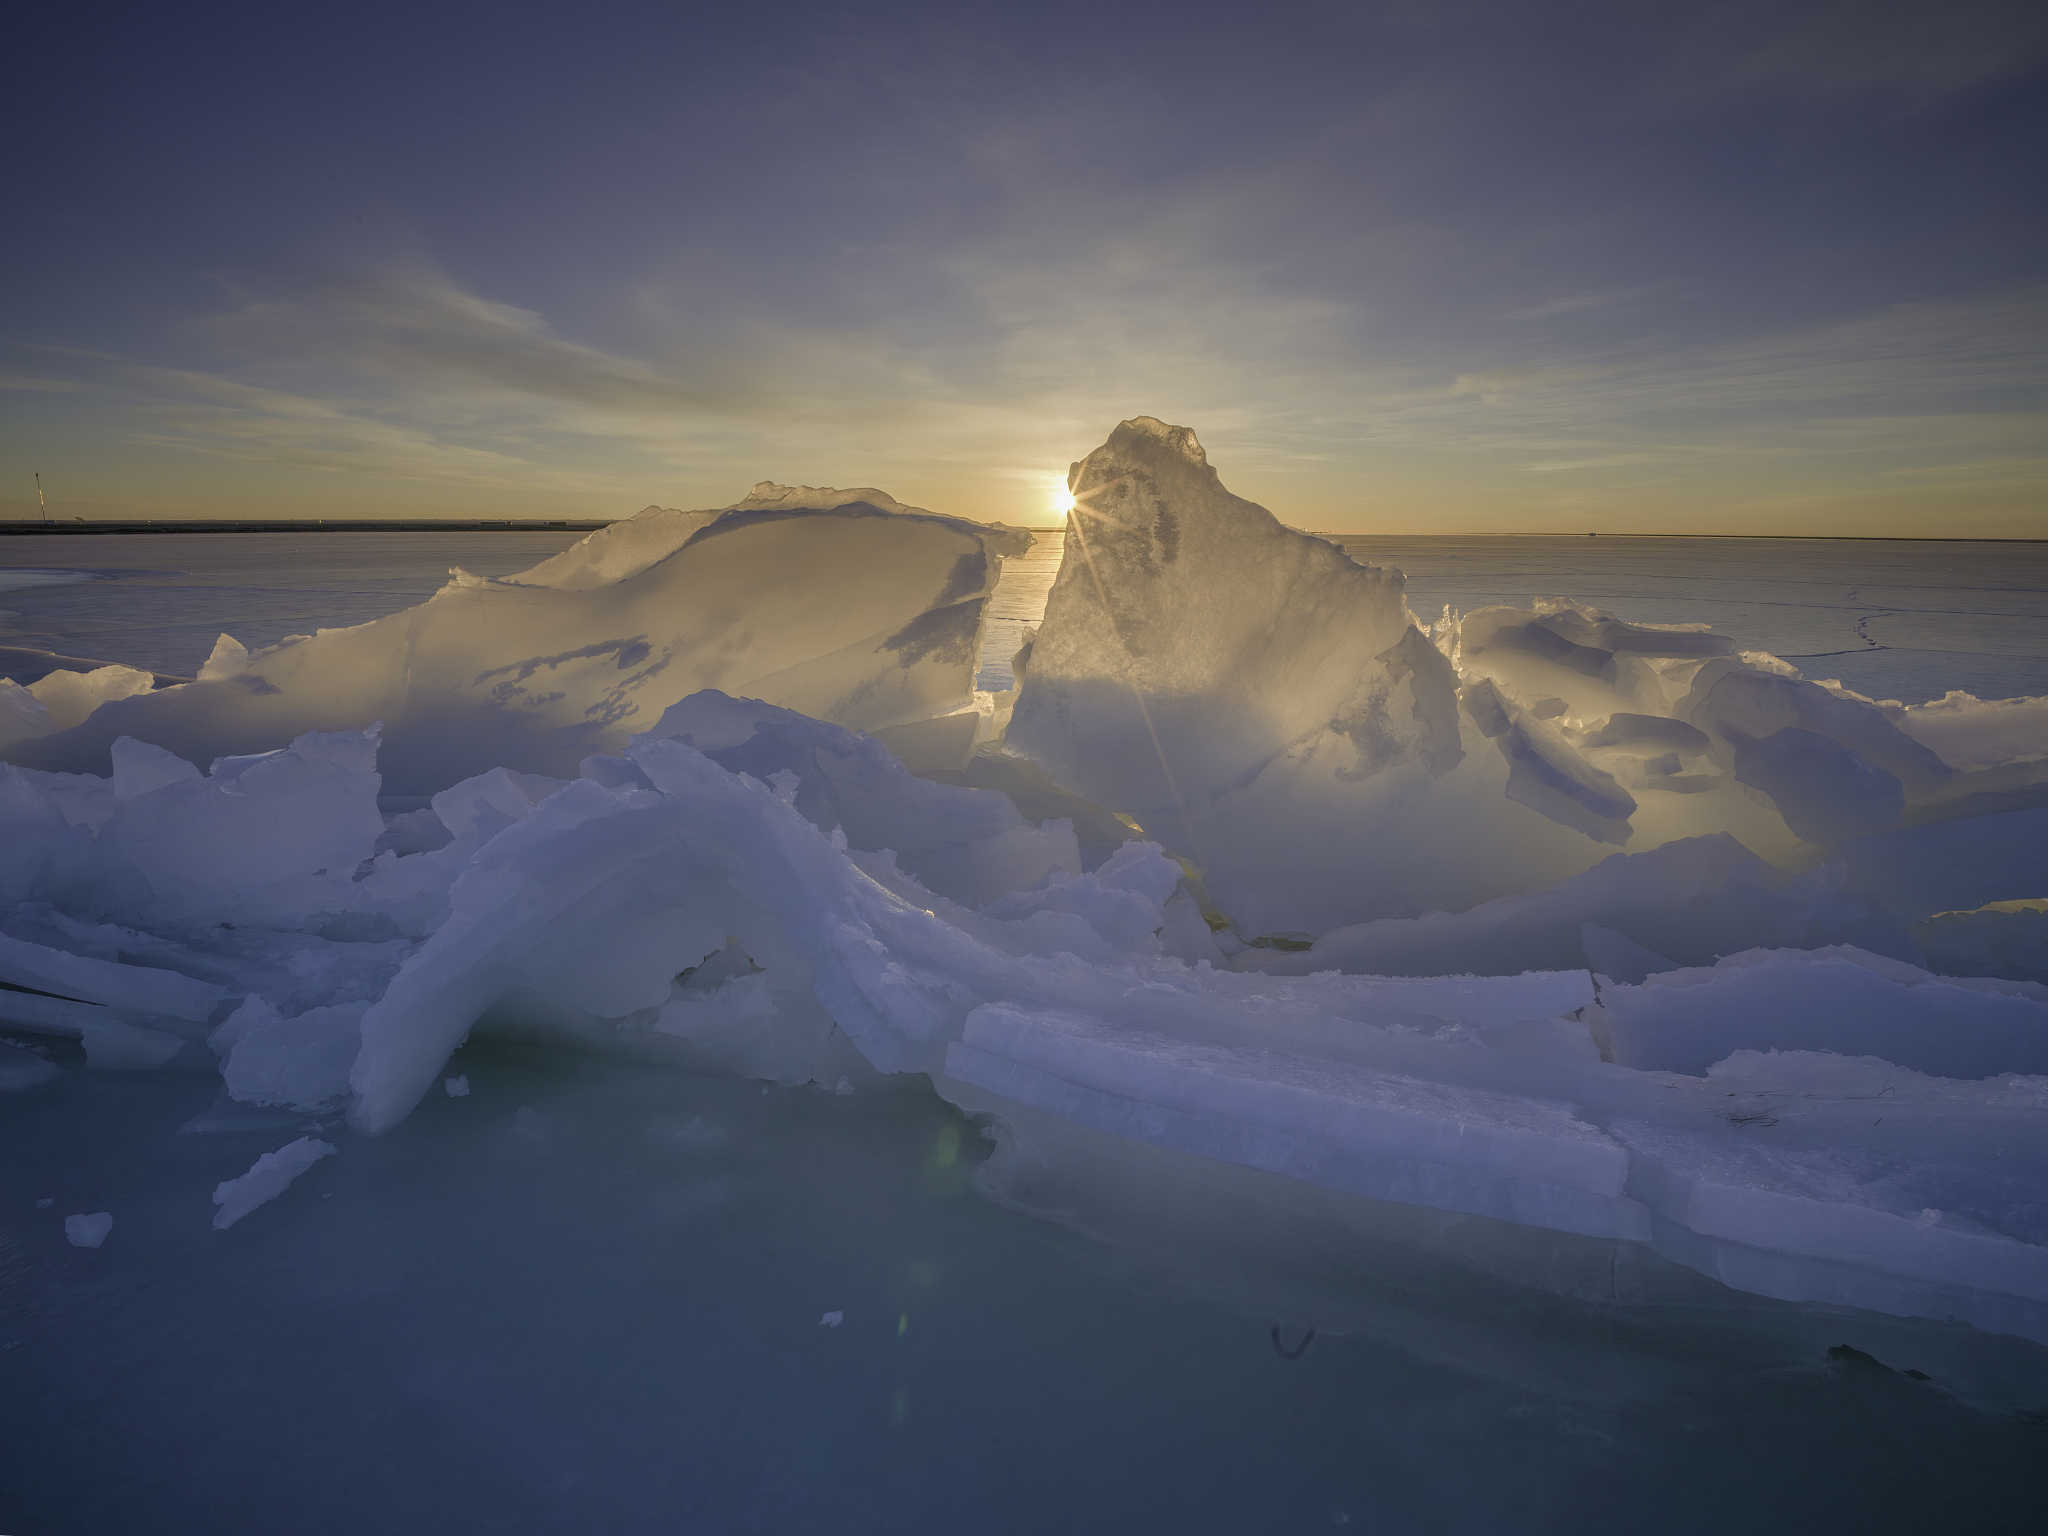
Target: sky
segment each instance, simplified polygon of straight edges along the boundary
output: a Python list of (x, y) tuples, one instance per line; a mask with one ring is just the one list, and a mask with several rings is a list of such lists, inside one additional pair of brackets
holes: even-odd
[(2034, 0), (1265, 0), (1252, 4), (579, 4), (52, 7), (12, 31), (0, 350), (0, 518), (35, 516), (34, 473), (57, 517), (595, 517), (732, 503), (758, 481), (881, 488), (909, 503), (987, 520), (1052, 524), (1065, 468), (1138, 413), (1194, 427), (1227, 485), (1300, 527), (1373, 533), (1620, 532), (2048, 537), (2048, 9)]

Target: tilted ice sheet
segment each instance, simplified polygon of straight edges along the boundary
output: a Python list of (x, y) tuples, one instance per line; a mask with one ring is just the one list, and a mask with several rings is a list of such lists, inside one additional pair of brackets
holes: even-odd
[(969, 707), (983, 615), (1003, 555), (1028, 548), (1028, 534), (825, 492), (804, 496), (771, 488), (693, 528), (658, 526), (636, 546), (633, 523), (612, 526), (596, 554), (569, 552), (543, 566), (570, 565), (541, 584), (461, 574), (429, 602), (363, 626), (290, 639), (253, 655), (225, 635), (196, 682), (103, 704), (81, 723), (5, 748), (14, 761), (46, 768), (100, 771), (115, 738), (132, 735), (200, 764), (222, 755), (269, 750), (302, 733), (386, 723), (386, 793), (423, 796), (496, 766), (569, 777), (583, 755), (617, 748), (679, 698), (707, 686), (723, 687), (860, 729), (880, 729)]
[[(1189, 431), (1141, 418), (1123, 426), (1070, 477), (1076, 498), (1060, 572), (1029, 652), (1006, 742), (1069, 787), (1121, 813), (1200, 865), (1216, 902), (1248, 932), (1316, 930), (1377, 913), (1453, 908), (1582, 868), (1597, 856), (1597, 844), (1505, 800), (1508, 767), (1462, 719), (1453, 669), (1405, 610), (1398, 573), (1356, 565), (1335, 545), (1287, 530), (1267, 511), (1227, 493)], [(1487, 866), (1456, 856), (1461, 841), (1490, 848)]]

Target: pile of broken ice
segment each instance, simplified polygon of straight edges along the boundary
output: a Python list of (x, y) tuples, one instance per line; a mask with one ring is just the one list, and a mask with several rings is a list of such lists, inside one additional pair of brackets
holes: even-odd
[[(368, 1135), (401, 1123), (474, 1031), (796, 1084), (859, 1072), (920, 1073), (995, 1128), (987, 1187), (1060, 1178), (1070, 1203), (1131, 1143), (1355, 1196), (1355, 1214), (1416, 1205), (1594, 1242), (1641, 1244), (1738, 1289), (2048, 1338), (2048, 952), (2037, 902), (2048, 890), (2048, 700), (1875, 704), (1694, 625), (1642, 626), (1563, 601), (1416, 620), (1398, 571), (1365, 565), (1224, 491), (1190, 432), (1140, 417), (1077, 466), (1065, 563), (1008, 695), (971, 692), (985, 602), (1025, 535), (904, 508), (881, 494), (767, 487), (723, 512), (642, 514), (515, 578), (456, 578), (417, 609), (250, 653), (225, 636), (197, 682), (153, 690), (98, 673), (0, 697), (0, 1025), (79, 1040), (94, 1068), (218, 1068), (236, 1100), (346, 1115)], [(222, 1226), (283, 1188), (326, 1144), (300, 1141), (221, 1194)], [(52, 1069), (14, 1049), (0, 1082), (27, 1083)]]

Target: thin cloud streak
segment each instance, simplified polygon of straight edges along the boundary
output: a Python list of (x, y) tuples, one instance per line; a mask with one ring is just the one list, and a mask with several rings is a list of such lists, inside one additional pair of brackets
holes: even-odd
[(1625, 308), (1653, 295), (1668, 291), (1671, 284), (1655, 284), (1614, 291), (1581, 293), (1554, 299), (1532, 307), (1508, 312), (1503, 319), (1530, 321)]

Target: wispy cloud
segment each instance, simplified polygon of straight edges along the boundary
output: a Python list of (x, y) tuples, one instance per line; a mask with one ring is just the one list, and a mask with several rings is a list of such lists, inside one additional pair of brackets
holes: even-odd
[(14, 340), (5, 343), (11, 347), (63, 357), (108, 362), (119, 362), (125, 360), (119, 355), (107, 352), (70, 346)]
[(414, 279), (329, 277), (287, 295), (256, 298), (202, 325), (215, 342), (260, 366), (344, 368), (371, 379), (451, 386), (468, 398), (536, 398), (603, 411), (703, 411), (733, 398), (731, 384), (682, 376), (555, 336), (538, 313), (470, 294), (439, 278)]
[(226, 459), (303, 471), (490, 488), (569, 483), (565, 477), (514, 455), (452, 443), (430, 429), (377, 419), (365, 409), (189, 370), (136, 368), (124, 370), (119, 379), (135, 392), (137, 409), (162, 425), (160, 431), (138, 433), (138, 441)]
[(1531, 321), (1623, 309), (1637, 304), (1649, 297), (1669, 291), (1671, 284), (1654, 284), (1618, 290), (1579, 293), (1561, 297), (1530, 307), (1509, 312), (1502, 317), (1510, 320)]

